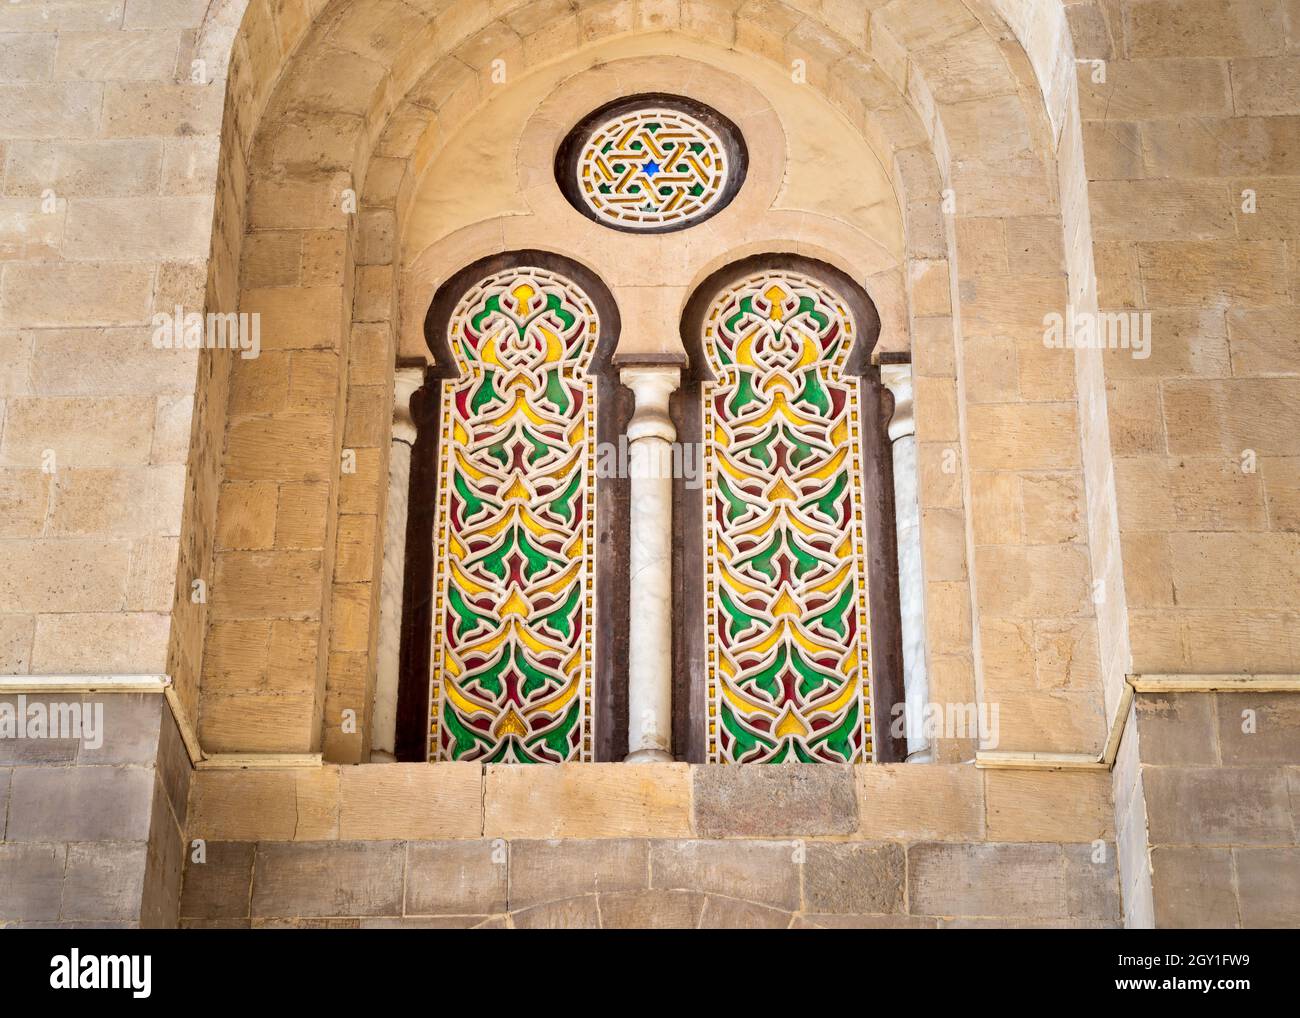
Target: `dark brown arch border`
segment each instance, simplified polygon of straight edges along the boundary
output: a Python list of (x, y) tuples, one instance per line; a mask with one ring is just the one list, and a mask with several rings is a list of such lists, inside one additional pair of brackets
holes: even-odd
[[(597, 379), (597, 442), (614, 444), (631, 411), (631, 393), (619, 386), (611, 362), (621, 329), (621, 318), (612, 294), (595, 273), (569, 258), (538, 250), (518, 250), (482, 258), (458, 271), (438, 287), (425, 319), (424, 335), (433, 360), (426, 368), (424, 385), (412, 398), (412, 415), (418, 431), (412, 452), (406, 543), (395, 752), (398, 761), (426, 761), (430, 683), (429, 665), (432, 635), (433, 539), (436, 516), (442, 382), (456, 378), (459, 373), (446, 337), (449, 320), (463, 294), (485, 276), (514, 267), (529, 266), (556, 272), (574, 282), (595, 304), (601, 330), (588, 372)], [(627, 746), (626, 692), (627, 688), (628, 541), (627, 478), (597, 478), (596, 620), (595, 759), (622, 760)]]
[[(681, 317), (681, 332), (690, 367), (673, 401), (674, 420), (683, 441), (702, 441), (701, 383), (713, 380), (702, 345), (704, 318), (715, 295), (749, 274), (766, 269), (794, 271), (821, 280), (848, 303), (860, 331), (846, 363), (846, 374), (859, 377), (863, 425), (863, 501), (868, 549), (868, 598), (870, 617), (873, 740), (877, 762), (896, 762), (906, 760), (906, 739), (891, 735), (892, 707), (904, 702), (901, 629), (892, 455), (887, 429), (893, 410), (893, 397), (881, 384), (879, 368), (871, 361), (882, 328), (879, 314), (867, 291), (848, 274), (822, 261), (791, 253), (766, 253), (738, 260), (710, 275), (694, 291)], [(703, 563), (704, 506), (702, 489), (692, 490), (680, 479), (674, 487), (675, 530), (700, 538), (674, 543), (675, 617), (684, 621), (674, 645), (675, 697), (674, 733), (677, 746), (695, 763), (706, 757), (705, 730), (699, 720), (706, 717)]]

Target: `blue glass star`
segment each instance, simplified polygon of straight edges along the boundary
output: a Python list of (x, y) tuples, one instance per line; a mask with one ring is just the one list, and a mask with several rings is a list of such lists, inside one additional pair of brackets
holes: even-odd
[(643, 164), (643, 171), (648, 177), (652, 177), (661, 171), (661, 166), (652, 159)]

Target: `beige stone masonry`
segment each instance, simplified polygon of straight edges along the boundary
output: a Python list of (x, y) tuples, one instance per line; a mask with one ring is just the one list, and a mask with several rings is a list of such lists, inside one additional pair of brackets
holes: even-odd
[[(200, 770), (194, 775), (189, 836), (214, 840), (385, 840), (415, 838), (664, 838), (705, 836), (701, 823), (713, 830), (716, 820), (699, 818), (697, 785), (719, 767), (681, 764), (588, 764), (533, 768), (443, 763), (436, 764), (332, 765), (308, 769)], [(1109, 777), (1104, 773), (1048, 773), (981, 771), (969, 765), (865, 765), (853, 769), (850, 800), (856, 798), (851, 829), (829, 840), (994, 842), (1023, 841), (1082, 843), (1113, 839)], [(821, 779), (828, 770), (791, 766)], [(774, 837), (737, 831), (727, 837)]]
[[(1295, 325), (1300, 296), (1300, 119), (1296, 91), (1300, 12), (1292, 0), (643, 0), (637, 3), (236, 0), (213, 3), (0, 3), (0, 622), (0, 671), (164, 670), (176, 677), (173, 699), (211, 752), (322, 753), (338, 764), (366, 759), (365, 739), (342, 732), (345, 710), (369, 724), (393, 356), (422, 352), (421, 321), (436, 284), (474, 257), (528, 245), (575, 255), (615, 284), (629, 348), (670, 350), (681, 305), (701, 278), (730, 260), (776, 246), (825, 259), (856, 275), (881, 307), (883, 353), (911, 355), (915, 370), (930, 674), (935, 699), (1000, 705), (1003, 752), (1107, 760), (1127, 715), (1126, 673), (1242, 674), (1299, 669), (1300, 375)], [(704, 97), (757, 137), (782, 139), (754, 153), (753, 176), (733, 208), (697, 230), (625, 248), (560, 202), (550, 176), (554, 146), (591, 101), (653, 84)], [(852, 823), (909, 836), (901, 788), (951, 809), (917, 815), (918, 830), (937, 840), (1107, 837), (1095, 773), (1016, 775), (964, 767), (977, 748), (954, 740), (929, 778), (879, 770)], [(303, 837), (368, 838), (385, 827), (364, 805), (427, 792), (427, 774), (374, 778), (323, 768), (317, 777), (256, 777), (265, 829), (231, 827), (250, 840), (281, 835), (301, 804)], [(253, 363), (211, 353), (171, 357), (146, 346), (153, 313), (185, 308), (260, 311), (266, 352)], [(1151, 356), (1044, 348), (1043, 315), (1067, 310), (1151, 314)], [(1137, 918), (1150, 896), (1141, 752), (1129, 745), (1115, 768), (1123, 883)], [(1272, 916), (1247, 892), (1267, 869), (1264, 856), (1176, 841), (1156, 846), (1175, 862), (1156, 876), (1230, 874), (1242, 915)], [(587, 802), (604, 780), (595, 776), (479, 777), (503, 826), (529, 815), (529, 783), (561, 800)], [(656, 796), (641, 788), (607, 824), (694, 829), (693, 771)], [(210, 814), (233, 810), (241, 772), (207, 772)], [(416, 811), (392, 835), (429, 837), (441, 819)], [(1232, 782), (1203, 773), (1152, 780), (1202, 782), (1209, 803)], [(670, 48), (678, 56), (658, 78), (644, 72)], [(536, 829), (583, 825), (561, 810)], [(830, 180), (818, 167), (838, 161), (857, 169)]]

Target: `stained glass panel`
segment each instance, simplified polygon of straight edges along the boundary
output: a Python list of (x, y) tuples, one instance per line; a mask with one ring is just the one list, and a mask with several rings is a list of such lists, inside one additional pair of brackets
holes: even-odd
[(765, 272), (749, 276), (720, 295), (706, 314), (703, 340), (715, 379), (703, 387), (705, 450), (705, 588), (709, 760), (717, 762), (859, 762), (871, 759), (867, 598), (863, 529), (859, 386), (842, 372), (856, 333), (853, 315), (844, 302), (815, 279), (793, 272)]
[(598, 314), (587, 295), (560, 274), (536, 268), (512, 268), (484, 279), (461, 299), (449, 322), (449, 339), (461, 376), (444, 388), (441, 423), (429, 759), (496, 762), (557, 762), (592, 759), (595, 496), (595, 390), (585, 371), (599, 336)]

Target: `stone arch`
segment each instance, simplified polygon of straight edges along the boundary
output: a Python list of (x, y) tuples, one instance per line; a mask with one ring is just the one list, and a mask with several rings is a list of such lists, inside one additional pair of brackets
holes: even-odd
[[(987, 233), (1012, 221), (1030, 249), (1058, 250), (1062, 222), (1053, 143), (1069, 107), (1069, 88), (1042, 89), (1018, 40), (989, 4), (939, 0), (881, 6), (764, 0), (645, 0), (637, 5), (563, 0), (498, 5), (490, 17), (480, 4), (368, 0), (277, 10), (255, 1), (237, 32), (228, 67), (228, 103), (209, 294), (212, 305), (261, 311), (274, 332), (282, 327), (293, 378), (317, 378), (304, 419), (333, 399), (334, 419), (247, 422), (222, 411), (265, 385), (213, 377), (206, 385), (199, 428), (208, 448), (225, 448), (225, 483), (275, 483), (277, 511), (286, 485), (325, 484), (326, 524), (317, 549), (237, 549), (234, 557), (194, 539), (192, 558), (229, 589), (268, 571), (298, 568), (301, 587), (321, 592), (299, 611), (318, 626), (311, 687), (263, 696), (265, 725), (255, 734), (223, 720), (222, 699), (246, 709), (256, 689), (209, 683), (199, 715), (200, 736), (219, 749), (353, 752), (321, 732), (320, 723), (368, 681), (355, 670), (372, 648), (374, 598), (361, 598), (363, 582), (338, 577), (339, 550), (375, 546), (383, 514), (382, 486), (327, 470), (320, 448), (357, 450), (366, 477), (381, 478), (391, 387), (382, 379), (395, 356), (398, 278), (393, 252), (419, 176), (456, 125), (471, 116), (499, 58), (527, 62), (637, 32), (669, 32), (787, 69), (799, 60), (808, 81), (880, 153), (899, 196), (906, 232), (905, 260), (890, 275), (897, 300), (882, 303), (913, 342), (919, 435), (924, 455), (957, 450), (961, 484), (945, 483), (923, 509), (928, 593), (943, 605), (946, 624), (932, 635), (930, 654), (939, 699), (996, 698), (1027, 707), (1026, 718), (1051, 717), (1065, 742), (1101, 742), (1099, 688), (1040, 695), (1004, 667), (986, 668), (980, 652), (988, 626), (999, 644), (1014, 638), (1025, 608), (1013, 589), (977, 584), (984, 570), (1017, 576), (1031, 596), (1048, 600), (1066, 641), (1094, 644), (1087, 543), (1046, 550), (1019, 537), (986, 546), (978, 530), (1004, 483), (1020, 485), (1016, 457), (990, 439), (1036, 426), (1060, 433), (1048, 468), (1082, 492), (1073, 364), (1047, 356), (1031, 335), (1041, 312), (1066, 300), (1066, 278), (1059, 260), (985, 263)], [(233, 29), (234, 4), (214, 13), (200, 42), (218, 57)], [(184, 703), (198, 708), (196, 638), (189, 638), (187, 667), (176, 668)], [(1027, 5), (999, 0), (1023, 39), (1049, 25)], [(998, 357), (1016, 365), (1014, 391), (982, 366)], [(360, 211), (352, 220), (336, 213), (337, 195), (359, 187)], [(211, 494), (190, 515), (192, 529), (205, 518), (220, 531)], [(210, 630), (206, 658), (223, 649), (210, 633), (223, 619), (196, 619), (193, 627)], [(1014, 732), (1010, 744), (1037, 747), (1037, 724)], [(199, 482), (212, 491), (220, 469), (209, 452)], [(286, 450), (319, 458), (308, 481)], [(989, 121), (1000, 125), (991, 152), (980, 140)], [(310, 337), (293, 328), (306, 319), (319, 325)], [(955, 213), (944, 214), (945, 190), (955, 199)]]

